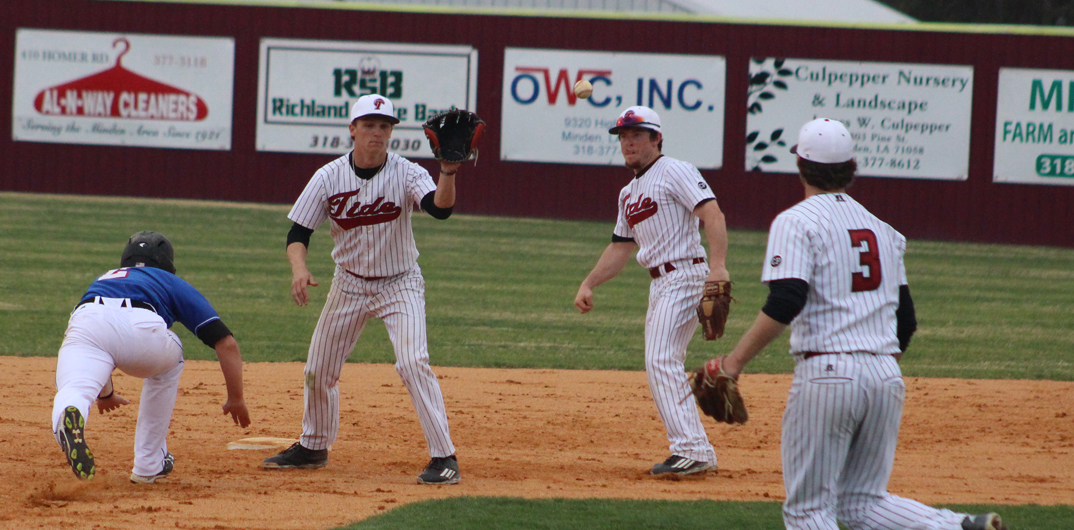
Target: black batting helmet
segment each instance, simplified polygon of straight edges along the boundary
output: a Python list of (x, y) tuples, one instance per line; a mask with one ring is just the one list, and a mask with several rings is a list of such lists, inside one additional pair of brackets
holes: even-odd
[(133, 234), (130, 238), (123, 252), (120, 264), (121, 267), (146, 266), (157, 268), (174, 274), (176, 270), (174, 264), (174, 251), (171, 243), (164, 235), (151, 231), (144, 231)]

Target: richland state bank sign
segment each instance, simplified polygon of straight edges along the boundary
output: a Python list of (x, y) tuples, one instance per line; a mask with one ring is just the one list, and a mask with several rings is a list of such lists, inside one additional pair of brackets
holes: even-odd
[(432, 158), (422, 127), (423, 121), (436, 114), (456, 107), (476, 111), (477, 52), (472, 47), (274, 39), (262, 39), (260, 50), (256, 145), (258, 150), (312, 153), (344, 153), (353, 146), (347, 130), (350, 106), (362, 95), (379, 94), (391, 101), (400, 122), (394, 130), (388, 149), (408, 157)]

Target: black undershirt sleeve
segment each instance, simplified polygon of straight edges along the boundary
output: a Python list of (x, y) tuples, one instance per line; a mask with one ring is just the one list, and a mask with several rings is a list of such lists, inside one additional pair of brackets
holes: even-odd
[(286, 245), (288, 246), (293, 243), (298, 242), (302, 243), (308, 249), (310, 240), (313, 230), (305, 227), (297, 223), (294, 223), (287, 236), (287, 241)]
[(911, 338), (917, 328), (916, 315), (908, 285), (901, 285), (899, 289), (899, 306), (896, 311), (897, 327), (897, 335), (899, 343), (900, 351), (905, 352), (907, 349)]
[(636, 241), (632, 238), (627, 238), (619, 236), (613, 233), (612, 238), (612, 242), (615, 243), (627, 242), (632, 243)]
[(807, 299), (808, 283), (800, 279), (783, 279), (767, 282), (770, 291), (762, 312), (774, 320), (788, 326), (804, 307)]
[(221, 320), (217, 319), (210, 322), (198, 329), (197, 335), (200, 340), (208, 346), (212, 348), (220, 340), (228, 336), (233, 335), (225, 324)]
[(451, 214), (453, 210), (453, 207), (441, 208), (435, 205), (434, 199), (435, 191), (431, 191), (424, 196), (421, 201), (421, 209), (426, 212), (434, 218), (443, 220), (448, 218)]

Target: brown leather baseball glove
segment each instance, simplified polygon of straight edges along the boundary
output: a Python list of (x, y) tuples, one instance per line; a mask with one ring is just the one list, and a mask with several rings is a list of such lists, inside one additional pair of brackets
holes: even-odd
[(691, 374), (690, 381), (694, 397), (704, 414), (724, 423), (733, 424), (737, 423), (742, 424), (746, 423), (748, 419), (748, 412), (738, 388), (737, 379), (729, 376), (724, 372), (721, 366), (721, 358), (715, 358), (706, 363)]
[(703, 295), (697, 307), (697, 315), (705, 336), (705, 340), (714, 340), (723, 336), (731, 302), (731, 281), (706, 281)]

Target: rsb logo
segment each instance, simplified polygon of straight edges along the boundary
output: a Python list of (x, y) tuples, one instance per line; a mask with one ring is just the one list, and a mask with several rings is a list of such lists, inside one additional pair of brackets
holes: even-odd
[(377, 94), (390, 99), (399, 99), (403, 97), (403, 70), (384, 70), (380, 68), (379, 60), (373, 57), (367, 57), (361, 61), (358, 68), (337, 68), (333, 70), (334, 86), (334, 97), (359, 97), (364, 95)]

